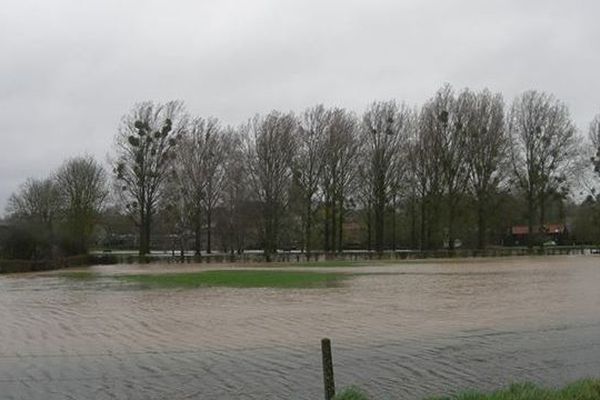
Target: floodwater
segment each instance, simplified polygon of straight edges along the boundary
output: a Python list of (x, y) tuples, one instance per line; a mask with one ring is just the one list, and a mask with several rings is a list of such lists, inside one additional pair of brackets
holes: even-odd
[(101, 278), (90, 280), (66, 278), (58, 272), (0, 276), (0, 399), (317, 399), (323, 396), (321, 367), (320, 338), (331, 337), (337, 387), (356, 385), (365, 389), (375, 399), (415, 399), (470, 388), (486, 390), (525, 380), (551, 386), (560, 385), (583, 377), (600, 377), (600, 259), (595, 256), (550, 257), (424, 262), (354, 268), (325, 269), (369, 273), (351, 277), (338, 287), (322, 289), (251, 289), (207, 288), (178, 290), (156, 289), (136, 289), (110, 278), (111, 274), (179, 269), (204, 270), (207, 265), (92, 266)]

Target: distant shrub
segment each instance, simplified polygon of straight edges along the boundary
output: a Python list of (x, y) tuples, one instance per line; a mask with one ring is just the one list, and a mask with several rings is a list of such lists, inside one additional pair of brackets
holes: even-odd
[(35, 234), (32, 230), (22, 226), (11, 225), (3, 228), (0, 238), (0, 255), (6, 259), (15, 259), (28, 260), (38, 258), (46, 252), (49, 248), (49, 243), (45, 240), (39, 234)]

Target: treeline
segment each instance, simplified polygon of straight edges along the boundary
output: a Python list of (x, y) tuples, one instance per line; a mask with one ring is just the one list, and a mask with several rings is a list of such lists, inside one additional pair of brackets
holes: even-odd
[(47, 178), (41, 179), (29, 179), (21, 186), (20, 190), (9, 198), (7, 208), (8, 219), (0, 233), (0, 255), (7, 259), (39, 260), (86, 253), (95, 227), (100, 223), (100, 213), (108, 195), (107, 175), (103, 167), (89, 155), (66, 160), (61, 167)]
[[(574, 209), (572, 200), (585, 190), (585, 174), (600, 171), (600, 153), (590, 159), (589, 149), (600, 146), (600, 116), (591, 123), (588, 142), (578, 132), (565, 104), (548, 93), (528, 90), (506, 107), (502, 94), (465, 89), (457, 93), (447, 84), (418, 109), (392, 101), (372, 102), (361, 116), (342, 108), (311, 107), (298, 114), (276, 111), (256, 116), (236, 127), (222, 125), (218, 119), (192, 117), (181, 102), (139, 102), (123, 117), (116, 138), (111, 163), (113, 202), (118, 214), (127, 214), (138, 228), (140, 255), (150, 252), (153, 228), (157, 223), (176, 240), (180, 249), (212, 252), (217, 232), (219, 250), (242, 251), (250, 246), (262, 248), (267, 256), (282, 248), (297, 248), (309, 253), (314, 249), (332, 252), (355, 246), (375, 250), (403, 248), (433, 249), (461, 245), (482, 248), (490, 244), (501, 244), (512, 224), (527, 224), (529, 246), (545, 240), (543, 227), (550, 222), (565, 223), (568, 218), (582, 222), (590, 239), (598, 232), (579, 213), (580, 208), (595, 213), (597, 199), (593, 190), (581, 207)], [(65, 193), (56, 197), (61, 219), (83, 250), (95, 218), (100, 214), (105, 199), (103, 182), (84, 208), (89, 211), (85, 219), (77, 219), (76, 202)], [(12, 220), (36, 218), (41, 223), (47, 220), (45, 212), (24, 206), (31, 187), (45, 183), (65, 192), (61, 171), (50, 181), (30, 181), (10, 199), (8, 213)], [(69, 161), (65, 164), (87, 161), (104, 177), (98, 164), (87, 158)]]

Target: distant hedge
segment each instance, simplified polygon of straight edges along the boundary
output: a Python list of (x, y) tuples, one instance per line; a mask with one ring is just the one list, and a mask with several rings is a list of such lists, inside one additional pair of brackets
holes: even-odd
[(85, 265), (90, 264), (91, 258), (87, 255), (76, 255), (78, 256), (63, 257), (53, 260), (10, 260), (0, 259), (0, 273), (10, 273), (29, 272), (50, 270)]

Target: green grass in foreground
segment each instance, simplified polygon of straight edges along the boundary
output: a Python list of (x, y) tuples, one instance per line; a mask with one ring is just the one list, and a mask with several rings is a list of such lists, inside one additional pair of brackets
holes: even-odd
[(315, 288), (332, 287), (337, 285), (349, 275), (338, 273), (321, 273), (309, 271), (280, 271), (258, 270), (217, 270), (204, 272), (184, 273), (147, 274), (117, 276), (116, 278), (129, 282), (139, 284), (145, 287), (174, 288), (219, 287), (254, 288), (266, 287), (273, 288)]
[(369, 400), (369, 398), (366, 394), (366, 393), (359, 389), (354, 387), (351, 387), (344, 390), (340, 393), (335, 396), (333, 400)]
[[(514, 384), (506, 389), (501, 390), (487, 394), (472, 391), (462, 393), (452, 396), (438, 397), (430, 398), (430, 400), (596, 400), (600, 399), (600, 380), (587, 379), (572, 383), (563, 388), (554, 390), (542, 388), (530, 383), (520, 384)], [(363, 392), (354, 388), (349, 388), (335, 397), (335, 400), (367, 400), (370, 398)]]

